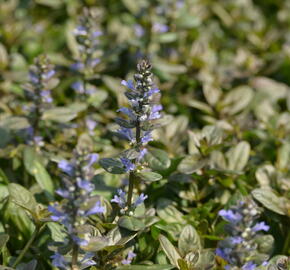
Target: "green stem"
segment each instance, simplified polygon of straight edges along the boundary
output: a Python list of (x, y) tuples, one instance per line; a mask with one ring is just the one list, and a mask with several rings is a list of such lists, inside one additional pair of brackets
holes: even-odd
[[(135, 179), (135, 175), (133, 171), (131, 171), (129, 175), (129, 184), (127, 200), (127, 204), (128, 210), (129, 210), (132, 204), (133, 191), (134, 187)], [(137, 119), (136, 124), (136, 140), (137, 146), (141, 141), (141, 132), (140, 123), (139, 119)], [(136, 160), (133, 160), (134, 165), (136, 162)]]
[[(290, 244), (290, 231), (288, 230), (287, 236), (285, 241), (284, 244), (282, 254), (286, 254), (288, 251)], [(287, 255), (289, 255), (288, 253)]]
[(31, 237), (27, 243), (26, 244), (24, 248), (19, 255), (15, 261), (12, 266), (14, 269), (17, 266), (24, 256), (32, 244), (36, 237), (40, 231), (41, 227), (38, 225), (36, 225), (36, 227)]
[(78, 256), (79, 248), (77, 244), (74, 244), (72, 254), (72, 270), (79, 270), (78, 265)]

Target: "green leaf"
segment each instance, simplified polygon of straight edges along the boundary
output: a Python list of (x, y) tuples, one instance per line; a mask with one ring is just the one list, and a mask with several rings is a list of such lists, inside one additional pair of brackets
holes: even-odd
[(192, 154), (194, 155), (187, 156), (179, 163), (178, 167), (178, 171), (185, 174), (191, 174), (196, 171), (201, 169), (202, 168), (207, 164), (208, 160), (209, 159), (202, 158), (201, 155), (197, 154)]
[(161, 43), (170, 43), (176, 41), (178, 36), (177, 37), (177, 33), (171, 32), (167, 32), (169, 33), (163, 33), (158, 35), (158, 41)]
[(183, 259), (178, 259), (178, 265), (180, 270), (190, 270), (188, 265), (187, 262)]
[(28, 263), (22, 263), (17, 266), (16, 270), (35, 270), (37, 265), (37, 261), (35, 260), (33, 260)]
[(55, 108), (49, 109), (43, 112), (42, 119), (45, 120), (54, 121), (60, 123), (66, 123), (72, 120), (77, 117), (77, 111), (70, 108), (64, 107), (59, 107)]
[(171, 243), (165, 236), (161, 235), (159, 236), (159, 240), (161, 247), (165, 253), (169, 260), (171, 264), (176, 266), (177, 268), (178, 266), (178, 260), (182, 258), (181, 257), (175, 248)]
[(173, 202), (172, 201), (167, 199), (162, 198), (158, 200), (157, 204), (157, 208), (156, 210), (159, 217), (164, 220), (168, 223), (184, 223), (183, 216), (183, 214), (173, 206)]
[(226, 155), (228, 160), (228, 164), (227, 168), (230, 170), (233, 170), (242, 171), (246, 165), (248, 161), (250, 154), (250, 145), (248, 142), (244, 141), (241, 142), (237, 144), (237, 145), (229, 150)]
[(4, 148), (9, 142), (11, 138), (9, 130), (6, 128), (0, 127), (0, 139), (1, 137), (0, 144), (0, 148)]
[(114, 174), (122, 174), (126, 173), (126, 171), (122, 163), (119, 159), (111, 158), (104, 158), (100, 160), (99, 163), (107, 172)]
[(45, 191), (46, 191), (48, 196), (53, 196), (54, 192), (54, 188), (52, 180), (46, 169), (44, 167), (39, 160), (40, 158), (33, 147), (25, 147), (23, 154), (24, 154), (24, 164), (26, 169), (30, 174), (34, 176), (37, 182), (41, 188)]
[(262, 235), (255, 239), (255, 243), (258, 245), (257, 249), (259, 252), (260, 253), (267, 254), (271, 254), (274, 248), (274, 239), (272, 235)]
[(171, 162), (166, 152), (162, 150), (153, 148), (150, 148), (145, 156), (145, 159), (148, 163), (150, 168), (155, 171), (161, 171), (166, 169), (170, 167)]
[(119, 226), (128, 230), (133, 231), (137, 231), (141, 230), (145, 228), (145, 224), (141, 221), (135, 217), (123, 216), (119, 219), (118, 224)]
[(116, 269), (117, 270), (169, 270), (174, 268), (174, 266), (170, 265), (130, 265), (126, 266), (121, 266)]
[(259, 189), (254, 189), (252, 192), (253, 197), (258, 201), (265, 207), (268, 209), (281, 215), (286, 215), (287, 212), (286, 209), (283, 199), (277, 196), (271, 189), (267, 188), (261, 188)]
[(11, 116), (1, 120), (1, 126), (8, 129), (9, 130), (18, 130), (25, 129), (29, 127), (30, 127), (30, 125), (27, 119), (23, 117), (21, 117)]
[(253, 96), (253, 90), (248, 86), (239, 86), (228, 93), (223, 100), (221, 105), (222, 107), (222, 112), (226, 114), (233, 115), (238, 113), (247, 107), (252, 100)]
[(1, 232), (0, 237), (0, 255), (2, 252), (3, 247), (5, 247), (7, 242), (8, 242), (9, 238), (9, 235), (7, 234), (2, 234)]
[(162, 179), (162, 175), (159, 174), (154, 172), (139, 172), (141, 173), (136, 173), (137, 176), (141, 178), (141, 179), (145, 181), (152, 182), (157, 181)]
[(8, 185), (8, 188), (11, 201), (20, 207), (21, 207), (27, 210), (32, 214), (35, 214), (36, 212), (36, 208), (37, 204), (35, 199), (31, 192), (27, 190), (27, 189), (20, 185), (15, 183), (12, 183)]
[(180, 237), (178, 241), (178, 247), (180, 252), (182, 256), (184, 256), (188, 253), (195, 250), (199, 250), (201, 247), (201, 243), (200, 238), (197, 232), (193, 226), (189, 225), (185, 226), (180, 235)]

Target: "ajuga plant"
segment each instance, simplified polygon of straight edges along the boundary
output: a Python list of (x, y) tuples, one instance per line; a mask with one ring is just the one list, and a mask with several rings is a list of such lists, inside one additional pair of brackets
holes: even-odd
[(73, 153), (73, 157), (70, 161), (64, 160), (59, 161), (58, 166), (63, 173), (62, 180), (62, 188), (55, 191), (63, 199), (61, 203), (55, 203), (47, 208), (51, 213), (51, 220), (58, 222), (63, 225), (67, 236), (65, 242), (54, 248), (55, 253), (51, 256), (53, 265), (62, 269), (83, 269), (96, 263), (93, 259), (94, 253), (84, 251), (83, 247), (87, 246), (90, 240), (88, 227), (88, 218), (92, 215), (97, 215), (101, 216), (104, 212), (106, 207), (102, 206), (99, 196), (93, 196), (92, 192), (95, 186), (91, 183), (91, 179), (94, 175), (94, 170), (93, 165), (98, 161), (98, 154), (94, 153), (89, 153), (86, 148), (77, 147)]
[(78, 58), (76, 62), (71, 67), (80, 74), (80, 79), (72, 84), (72, 87), (80, 97), (82, 99), (89, 96), (93, 94), (96, 90), (94, 86), (88, 83), (88, 79), (94, 75), (94, 68), (100, 61), (99, 37), (103, 34), (99, 29), (97, 22), (98, 21), (98, 17), (95, 10), (84, 8), (82, 14), (79, 18), (79, 22), (73, 33), (75, 37), (77, 44)]
[(260, 266), (265, 266), (269, 263), (267, 261), (272, 250), (274, 240), (271, 235), (266, 235), (262, 232), (266, 232), (271, 228), (263, 221), (259, 222), (258, 219), (260, 218), (261, 210), (253, 200), (249, 197), (245, 198), (245, 199), (238, 201), (236, 205), (231, 206), (228, 210), (223, 209), (219, 211), (219, 215), (226, 221), (225, 230), (228, 234), (226, 238), (218, 243), (218, 247), (215, 253), (226, 261), (225, 269), (230, 270), (236, 270), (240, 269), (245, 270), (253, 270)]
[(153, 140), (152, 136), (152, 132), (155, 127), (154, 122), (161, 117), (160, 111), (162, 110), (162, 106), (155, 101), (154, 96), (159, 93), (159, 89), (154, 84), (153, 79), (153, 75), (151, 71), (151, 65), (148, 60), (141, 60), (137, 66), (137, 72), (134, 76), (135, 84), (132, 80), (122, 81), (122, 85), (126, 86), (128, 89), (125, 93), (131, 108), (123, 107), (117, 111), (121, 113), (127, 118), (115, 118), (120, 127), (117, 131), (118, 136), (130, 142), (131, 148), (121, 153), (118, 159), (108, 158), (101, 160), (100, 164), (108, 171), (112, 173), (129, 173), (129, 184), (127, 192), (120, 189), (111, 202), (117, 203), (120, 208), (122, 213), (128, 213), (135, 208), (148, 197), (142, 193), (136, 200), (133, 200), (133, 192), (135, 184), (141, 179), (155, 181), (161, 179), (161, 175), (146, 170), (142, 161), (147, 152), (146, 146), (149, 141)]
[(28, 142), (35, 145), (42, 146), (43, 144), (43, 139), (41, 135), (41, 120), (44, 110), (48, 109), (51, 105), (53, 101), (51, 94), (51, 90), (55, 85), (52, 79), (55, 74), (55, 71), (53, 66), (50, 62), (46, 55), (41, 55), (35, 59), (34, 64), (30, 67), (29, 74), (29, 82), (25, 86), (25, 94), (27, 98), (31, 103), (23, 108), (28, 111), (28, 118), (30, 125), (28, 129)]

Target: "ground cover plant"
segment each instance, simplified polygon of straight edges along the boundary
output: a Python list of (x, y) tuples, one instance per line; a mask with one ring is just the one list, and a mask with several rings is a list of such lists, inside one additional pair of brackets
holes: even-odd
[(290, 52), (289, 48), (290, 5), (288, 1), (215, 0), (69, 0), (2, 0), (0, 6), (0, 270), (86, 269), (95, 270), (210, 270), (290, 270)]

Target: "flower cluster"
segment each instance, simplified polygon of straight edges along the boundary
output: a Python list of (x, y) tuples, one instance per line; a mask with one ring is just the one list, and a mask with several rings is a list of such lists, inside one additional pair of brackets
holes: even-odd
[[(76, 150), (74, 157), (71, 161), (61, 160), (58, 164), (59, 169), (64, 173), (63, 178), (63, 188), (58, 189), (56, 193), (63, 198), (63, 202), (60, 204), (55, 204), (48, 207), (48, 209), (51, 213), (51, 220), (58, 222), (65, 227), (68, 238), (68, 242), (73, 247), (71, 248), (78, 247), (74, 249), (81, 255), (81, 259), (78, 263), (83, 266), (86, 265), (92, 265), (96, 263), (92, 259), (93, 255), (82, 250), (81, 247), (89, 244), (89, 234), (86, 233), (86, 230), (82, 230), (82, 226), (84, 226), (89, 216), (98, 214), (100, 215), (104, 213), (105, 207), (101, 205), (99, 198), (91, 194), (94, 189), (94, 185), (90, 181), (94, 174), (94, 170), (93, 165), (98, 161), (98, 154), (94, 153), (89, 154)], [(52, 257), (54, 266), (66, 269), (69, 264), (69, 260), (57, 251)], [(77, 257), (79, 255), (71, 255)], [(71, 252), (75, 254), (74, 251)]]
[[(226, 260), (228, 264), (224, 269), (231, 270), (237, 269), (248, 270), (252, 270), (256, 268), (260, 262), (256, 261), (258, 249), (259, 238), (263, 236), (262, 231), (267, 231), (271, 228), (263, 222), (256, 222), (260, 215), (260, 210), (254, 201), (247, 197), (245, 200), (237, 202), (239, 203), (233, 206), (229, 209), (219, 211), (219, 215), (226, 221), (229, 222), (225, 225), (225, 229), (229, 236), (219, 242), (216, 254)], [(267, 255), (263, 254), (263, 260), (262, 265), (267, 265)]]
[(29, 121), (31, 126), (28, 130), (28, 139), (30, 143), (37, 145), (42, 146), (43, 142), (42, 138), (39, 134), (39, 126), (42, 115), (45, 109), (49, 109), (53, 101), (51, 94), (51, 89), (55, 86), (52, 79), (55, 74), (54, 66), (50, 62), (48, 58), (44, 55), (41, 55), (35, 59), (34, 65), (31, 66), (29, 72), (29, 82), (25, 86), (25, 94), (27, 98), (32, 103), (28, 106), (25, 106), (25, 108), (29, 113)]
[(76, 81), (72, 85), (72, 87), (79, 95), (84, 96), (82, 95), (88, 96), (96, 92), (95, 87), (86, 84), (85, 80), (88, 76), (92, 75), (95, 67), (100, 62), (99, 53), (99, 42), (100, 44), (99, 37), (103, 34), (98, 28), (96, 23), (97, 19), (97, 14), (92, 10), (84, 7), (82, 16), (80, 16), (79, 21), (79, 25), (75, 28), (73, 32), (77, 42), (78, 46), (78, 52), (79, 56), (77, 62), (72, 65), (72, 68), (77, 71), (83, 76), (83, 80)]
[[(148, 142), (152, 140), (152, 131), (154, 127), (151, 120), (158, 120), (161, 116), (160, 112), (162, 109), (162, 105), (158, 104), (154, 100), (154, 95), (161, 91), (153, 84), (153, 75), (151, 72), (151, 64), (146, 60), (142, 60), (137, 66), (137, 72), (134, 76), (135, 83), (130, 80), (126, 81), (124, 79), (121, 83), (129, 89), (124, 93), (130, 102), (131, 108), (123, 107), (117, 110), (127, 117), (127, 119), (117, 118), (116, 120), (120, 127), (118, 131), (119, 136), (129, 141), (135, 148), (139, 152), (138, 156), (133, 158), (139, 161), (143, 158), (146, 153), (146, 148), (144, 147)], [(131, 171), (135, 169), (135, 165), (127, 158), (123, 157), (121, 160), (127, 171)]]
[[(129, 178), (129, 187), (127, 205), (130, 209), (131, 206), (135, 207), (142, 203), (147, 197), (142, 193), (132, 205), (131, 203), (132, 195), (132, 191), (134, 183), (134, 171), (138, 170), (138, 167), (147, 152), (146, 144), (152, 140), (152, 132), (154, 128), (154, 121), (161, 117), (160, 111), (162, 110), (162, 106), (155, 101), (156, 94), (159, 93), (159, 89), (153, 84), (153, 75), (151, 72), (151, 64), (146, 60), (141, 60), (137, 66), (137, 72), (134, 76), (135, 83), (130, 80), (127, 81), (123, 80), (122, 85), (126, 86), (128, 89), (125, 94), (132, 108), (122, 107), (117, 112), (121, 112), (126, 118), (116, 118), (116, 122), (121, 126), (117, 131), (118, 136), (130, 142), (132, 148), (121, 154), (120, 160), (123, 165), (125, 171), (130, 173)], [(119, 190), (119, 196), (115, 196), (112, 201), (118, 204), (123, 210), (126, 206), (125, 191)]]

